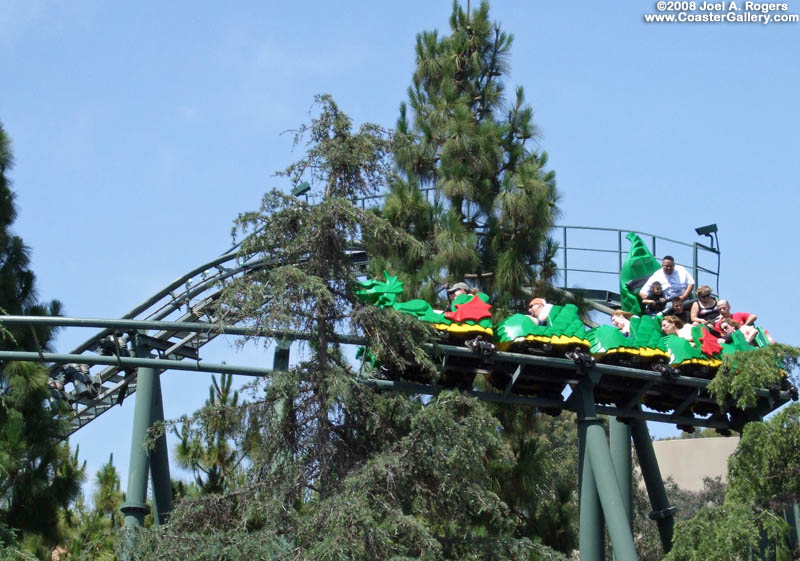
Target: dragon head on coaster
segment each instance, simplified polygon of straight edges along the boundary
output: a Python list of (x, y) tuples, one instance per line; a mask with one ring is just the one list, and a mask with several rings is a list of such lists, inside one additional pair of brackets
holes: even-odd
[(436, 311), (426, 300), (416, 299), (398, 303), (398, 297), (403, 293), (403, 283), (384, 270), (385, 281), (371, 279), (358, 282), (362, 286), (355, 294), (362, 301), (383, 308), (390, 308), (409, 315), (429, 324), (448, 339), (461, 340), (481, 335), (491, 338), (493, 334), (493, 328), (488, 295), (481, 292), (475, 294), (460, 294), (453, 299), (450, 311)]

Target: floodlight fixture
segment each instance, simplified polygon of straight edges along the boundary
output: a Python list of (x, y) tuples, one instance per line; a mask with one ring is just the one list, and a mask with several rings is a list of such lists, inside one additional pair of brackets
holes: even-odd
[(718, 233), (718, 228), (716, 224), (707, 225), (695, 228), (696, 234), (705, 236), (709, 238), (710, 247), (707, 249), (710, 249), (719, 255), (719, 245), (717, 231)]
[(711, 236), (711, 234), (715, 233), (719, 230), (716, 224), (711, 224), (705, 226), (699, 227), (695, 229), (696, 233), (699, 235)]

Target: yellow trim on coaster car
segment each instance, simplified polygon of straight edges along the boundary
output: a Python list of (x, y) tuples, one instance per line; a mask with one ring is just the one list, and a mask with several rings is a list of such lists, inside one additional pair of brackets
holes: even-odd
[(606, 351), (603, 353), (596, 353), (600, 355), (627, 354), (637, 356), (644, 358), (653, 358), (658, 357), (669, 358), (669, 354), (666, 352), (658, 349), (630, 347), (618, 347)]
[(476, 324), (474, 325), (463, 323), (453, 323), (451, 324), (433, 324), (434, 328), (440, 331), (445, 331), (451, 333), (463, 334), (476, 333), (481, 333), (492, 336), (494, 331), (490, 328), (486, 328)]
[(642, 348), (638, 348), (641, 352), (641, 356), (646, 357), (658, 357), (669, 358), (669, 353), (663, 350), (657, 348), (647, 347)]
[(588, 341), (572, 336), (566, 336), (562, 335), (554, 336), (547, 336), (530, 335), (523, 337), (519, 337), (511, 341), (502, 342), (497, 344), (498, 349), (503, 352), (509, 349), (512, 345), (525, 342), (536, 342), (555, 345), (557, 346), (580, 345), (590, 349), (590, 345)]
[(712, 358), (704, 359), (693, 358), (671, 366), (697, 365), (710, 367), (714, 368), (718, 368), (722, 363), (721, 359), (716, 359)]
[(555, 345), (579, 345), (587, 347), (585, 348), (590, 348), (590, 344), (587, 340), (572, 336), (559, 335), (551, 337), (551, 343)]

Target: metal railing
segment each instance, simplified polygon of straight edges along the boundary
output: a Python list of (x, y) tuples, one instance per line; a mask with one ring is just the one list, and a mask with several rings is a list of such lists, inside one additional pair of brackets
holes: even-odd
[(720, 253), (718, 249), (696, 242), (688, 243), (640, 231), (609, 228), (559, 225), (554, 227), (553, 238), (559, 242), (559, 250), (556, 258), (559, 276), (559, 286), (566, 289), (575, 288), (575, 282), (569, 282), (576, 277), (583, 281), (596, 275), (614, 276), (615, 282), (618, 278), (629, 249), (629, 244), (626, 238), (627, 232), (632, 232), (642, 238), (654, 256), (658, 257), (661, 253), (673, 255), (678, 263), (691, 271), (697, 285), (706, 284), (716, 287), (717, 294), (719, 289)]
[[(627, 233), (632, 232), (641, 237), (647, 244), (654, 256), (670, 254), (674, 256), (677, 263), (690, 270), (697, 286), (707, 284), (715, 288), (715, 292), (719, 294), (720, 250), (697, 242), (688, 243), (649, 233), (631, 230), (597, 227), (557, 225), (550, 236), (560, 244), (556, 259), (559, 281), (557, 285), (567, 290), (576, 288), (615, 292), (619, 290), (618, 278), (628, 251)], [(377, 207), (387, 195), (383, 193), (355, 199), (355, 204), (363, 209)], [(424, 188), (423, 193), (430, 202), (435, 193), (435, 188)], [(589, 242), (601, 241), (599, 246), (584, 247)], [(570, 283), (570, 278), (577, 282)]]

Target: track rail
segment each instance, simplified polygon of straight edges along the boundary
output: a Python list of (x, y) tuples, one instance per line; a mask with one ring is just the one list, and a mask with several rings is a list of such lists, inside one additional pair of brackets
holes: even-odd
[[(148, 335), (151, 345), (161, 356), (191, 355), (201, 360), (200, 350), (218, 336), (231, 330), (220, 331), (217, 319), (213, 313), (213, 304), (220, 296), (224, 283), (236, 277), (255, 271), (280, 265), (260, 257), (243, 260), (236, 245), (218, 257), (191, 270), (170, 283), (124, 315), (122, 319), (154, 322), (165, 321), (181, 324), (162, 328), (154, 327), (139, 327), (135, 329), (156, 329)], [(97, 418), (130, 395), (136, 392), (137, 383), (135, 370), (123, 368), (119, 361), (109, 364), (76, 359), (72, 362), (102, 366), (99, 370), (93, 366), (89, 374), (100, 382), (101, 386), (98, 395), (92, 398), (80, 397), (73, 403), (75, 413), (70, 425), (70, 434)], [(134, 328), (123, 326), (109, 326), (94, 334), (71, 351), (69, 355), (83, 355), (95, 350), (103, 338), (116, 332)], [(349, 257), (354, 264), (366, 263), (366, 253), (359, 249), (349, 250)], [(183, 328), (186, 323), (200, 324), (196, 330), (189, 332)]]
[[(589, 379), (593, 385), (598, 412), (620, 418), (647, 420), (728, 430), (740, 430), (743, 423), (778, 408), (791, 399), (791, 392), (762, 389), (757, 392), (757, 405), (749, 411), (738, 410), (729, 404), (720, 407), (706, 391), (710, 380), (682, 375), (666, 378), (657, 372), (614, 365), (582, 362), (580, 356), (570, 359), (498, 351), (490, 356), (482, 356), (467, 347), (430, 343), (425, 346), (428, 353), (443, 365), (444, 376), (431, 384), (359, 376), (357, 380), (379, 388), (418, 394), (434, 395), (445, 389), (456, 388), (485, 401), (531, 406), (555, 413), (565, 410), (576, 412), (578, 407), (575, 389), (582, 379)], [(107, 404), (114, 405), (123, 397), (124, 385), (135, 382), (134, 368), (145, 367), (153, 369), (227, 373), (260, 377), (273, 373), (273, 369), (249, 366), (218, 364), (162, 352), (157, 359), (150, 356), (104, 356), (87, 352), (62, 354), (36, 351), (0, 351), (0, 360), (36, 361), (55, 364), (80, 363), (128, 372), (120, 382), (123, 386), (109, 385), (93, 400), (94, 404), (75, 411), (70, 434), (98, 416), (97, 410)], [(119, 320), (52, 317), (4, 316), (0, 320), (7, 325), (41, 325), (90, 328), (102, 328), (106, 331), (122, 330), (137, 336), (150, 330), (166, 333), (187, 333), (209, 338), (216, 333), (243, 336), (261, 336), (295, 340), (308, 340), (312, 334), (298, 331), (256, 330), (248, 327), (211, 325), (205, 322), (181, 322), (158, 320)], [(475, 390), (475, 377), (514, 371), (503, 392)], [(648, 411), (641, 408), (642, 399), (655, 403), (667, 403), (668, 411)], [(353, 335), (339, 335), (338, 341), (345, 344), (369, 344), (364, 338)]]

